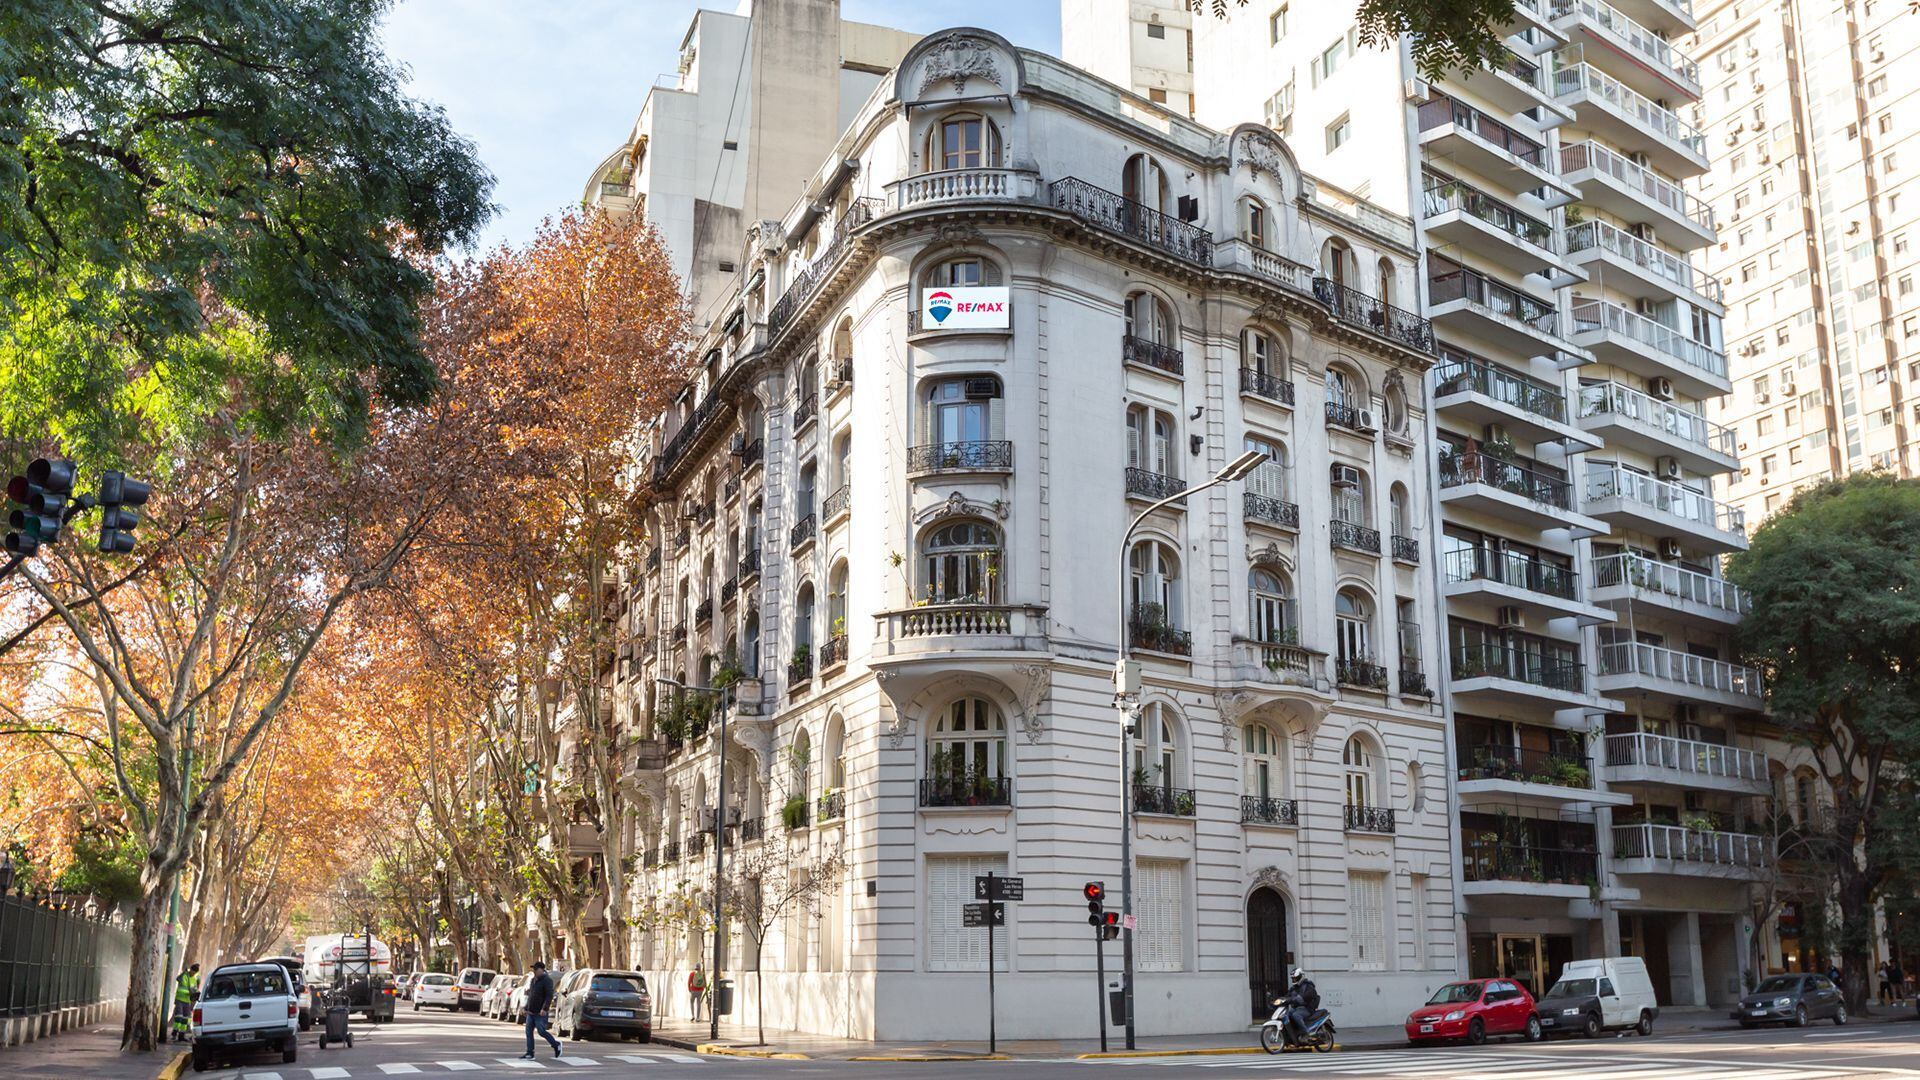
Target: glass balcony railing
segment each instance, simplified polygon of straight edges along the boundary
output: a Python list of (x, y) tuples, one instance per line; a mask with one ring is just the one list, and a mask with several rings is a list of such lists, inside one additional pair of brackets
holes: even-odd
[(1714, 608), (1736, 615), (1743, 615), (1751, 611), (1751, 597), (1743, 590), (1722, 578), (1629, 553), (1598, 557), (1592, 561), (1593, 584), (1596, 589), (1622, 586)]
[(1627, 44), (1629, 54), (1664, 73), (1699, 85), (1699, 72), (1697, 63), (1662, 38), (1602, 0), (1552, 0), (1552, 17), (1557, 20), (1573, 15), (1607, 31), (1615, 38)]
[(1638, 129), (1647, 131), (1701, 157), (1705, 156), (1705, 136), (1673, 112), (1659, 105), (1607, 74), (1563, 51), (1557, 57), (1568, 62), (1554, 71), (1554, 96), (1561, 99), (1584, 93), (1588, 97), (1605, 103)]
[(1470, 185), (1433, 174), (1425, 174), (1423, 178), (1424, 213), (1428, 218), (1452, 211), (1461, 211), (1530, 245), (1549, 251), (1554, 251), (1553, 232), (1551, 226)]
[(1650, 274), (1670, 283), (1678, 290), (1704, 296), (1717, 304), (1722, 302), (1722, 291), (1718, 279), (1696, 270), (1685, 257), (1661, 249), (1651, 243), (1604, 221), (1592, 220), (1575, 225), (1566, 231), (1568, 255), (1598, 249), (1637, 266)]
[(1697, 369), (1722, 380), (1727, 377), (1727, 360), (1725, 354), (1675, 329), (1613, 303), (1596, 300), (1578, 300), (1572, 306), (1574, 333), (1605, 330), (1644, 344), (1685, 366)]
[(1732, 457), (1736, 454), (1736, 432), (1671, 402), (1657, 399), (1629, 386), (1611, 381), (1582, 386), (1579, 391), (1579, 418), (1613, 417), (1670, 439), (1688, 443), (1714, 453)]
[(1442, 362), (1436, 368), (1436, 396), (1473, 392), (1547, 420), (1564, 423), (1567, 419), (1566, 397), (1559, 388), (1465, 353), (1450, 346), (1441, 345)]
[(1697, 525), (1717, 531), (1745, 536), (1744, 512), (1676, 482), (1661, 480), (1649, 475), (1632, 471), (1614, 463), (1588, 461), (1586, 495), (1589, 501), (1618, 498), (1677, 517)]
[(1645, 166), (1637, 164), (1599, 143), (1586, 141), (1562, 145), (1560, 167), (1563, 175), (1589, 169), (1613, 178), (1616, 182), (1670, 212), (1693, 222), (1704, 230), (1714, 231), (1716, 227), (1712, 209), (1708, 204), (1690, 194), (1678, 183)]

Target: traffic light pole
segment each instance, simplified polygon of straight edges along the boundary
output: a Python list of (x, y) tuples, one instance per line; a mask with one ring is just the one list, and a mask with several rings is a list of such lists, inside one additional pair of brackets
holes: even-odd
[(1104, 927), (1094, 926), (1094, 940), (1096, 956), (1097, 988), (1097, 1016), (1101, 1053), (1108, 1052), (1108, 1028), (1107, 1005), (1104, 962)]

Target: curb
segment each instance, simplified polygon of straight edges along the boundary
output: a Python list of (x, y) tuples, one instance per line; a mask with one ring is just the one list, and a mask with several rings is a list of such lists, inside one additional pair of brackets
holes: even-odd
[(780, 1060), (811, 1060), (808, 1055), (794, 1052), (781, 1052), (770, 1049), (733, 1047), (729, 1045), (712, 1043), (700, 1043), (691, 1048), (698, 1053), (708, 1055), (741, 1057)]
[(1206, 1048), (1134, 1051), (1092, 1052), (1075, 1055), (1077, 1060), (1092, 1060), (1177, 1057), (1190, 1056), (1218, 1056), (1260, 1054), (1265, 1052), (1260, 1046), (1248, 1047)]
[(987, 1061), (1002, 1061), (1013, 1060), (1012, 1056), (1004, 1053), (986, 1054), (910, 1055), (911, 1054), (855, 1056), (846, 1060), (861, 1062), (924, 1063)]
[(176, 1054), (168, 1064), (162, 1067), (157, 1076), (156, 1080), (179, 1080), (186, 1069), (191, 1057), (190, 1053), (182, 1051)]

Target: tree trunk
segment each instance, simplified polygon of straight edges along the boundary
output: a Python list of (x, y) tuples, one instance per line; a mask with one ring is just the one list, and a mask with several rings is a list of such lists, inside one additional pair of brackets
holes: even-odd
[(164, 958), (166, 908), (170, 891), (170, 881), (154, 870), (151, 858), (143, 870), (142, 893), (135, 906), (131, 935), (132, 942), (128, 991), (124, 1010), (122, 1051), (151, 1052), (160, 1041), (156, 1033), (166, 1030), (161, 1011), (165, 1004), (162, 965)]
[(766, 1042), (764, 1035), (764, 990), (762, 952), (761, 944), (756, 940), (755, 957), (756, 997), (756, 1014), (758, 1045), (765, 1046)]

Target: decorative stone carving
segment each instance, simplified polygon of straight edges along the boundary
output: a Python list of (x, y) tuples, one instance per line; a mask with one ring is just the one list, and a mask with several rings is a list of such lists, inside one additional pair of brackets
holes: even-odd
[(1005, 521), (1010, 511), (1010, 504), (1005, 500), (997, 499), (987, 502), (970, 499), (958, 491), (954, 491), (944, 501), (915, 513), (915, 525), (923, 525), (931, 521), (950, 516), (991, 517)]
[(1252, 692), (1240, 689), (1216, 691), (1214, 696), (1221, 723), (1221, 735), (1224, 749), (1231, 751), (1235, 748), (1235, 737), (1241, 720), (1256, 703), (1257, 698)]
[(964, 94), (969, 80), (980, 79), (997, 84), (1003, 84), (992, 46), (985, 38), (969, 35), (955, 35), (935, 45), (928, 51), (920, 93), (925, 94), (943, 80), (950, 81), (955, 93)]
[(1271, 176), (1280, 177), (1285, 171), (1285, 152), (1280, 143), (1274, 137), (1252, 130), (1242, 131), (1239, 142), (1240, 158), (1249, 168), (1253, 178), (1257, 180), (1263, 171)]
[(884, 669), (876, 672), (876, 679), (882, 693), (879, 703), (881, 718), (881, 732), (887, 738), (890, 749), (899, 749), (905, 742), (909, 734), (910, 724), (906, 714), (892, 698), (899, 688), (893, 685), (898, 680), (899, 672), (889, 669)]
[(1044, 734), (1044, 723), (1040, 711), (1050, 693), (1051, 679), (1051, 669), (1045, 665), (1021, 665), (1014, 670), (1019, 683), (1016, 688), (1024, 715), (1023, 729), (1029, 744), (1038, 743)]
[(941, 242), (952, 245), (961, 246), (977, 245), (984, 241), (984, 234), (977, 228), (969, 224), (956, 223), (941, 226), (938, 230), (937, 234)]
[(1293, 892), (1289, 880), (1284, 872), (1276, 866), (1269, 865), (1256, 870), (1253, 879), (1253, 886), (1257, 888), (1266, 887), (1289, 893)]
[(1247, 557), (1250, 564), (1264, 564), (1276, 566), (1291, 572), (1294, 567), (1290, 552), (1283, 550), (1275, 541), (1270, 541), (1263, 547), (1247, 547)]

